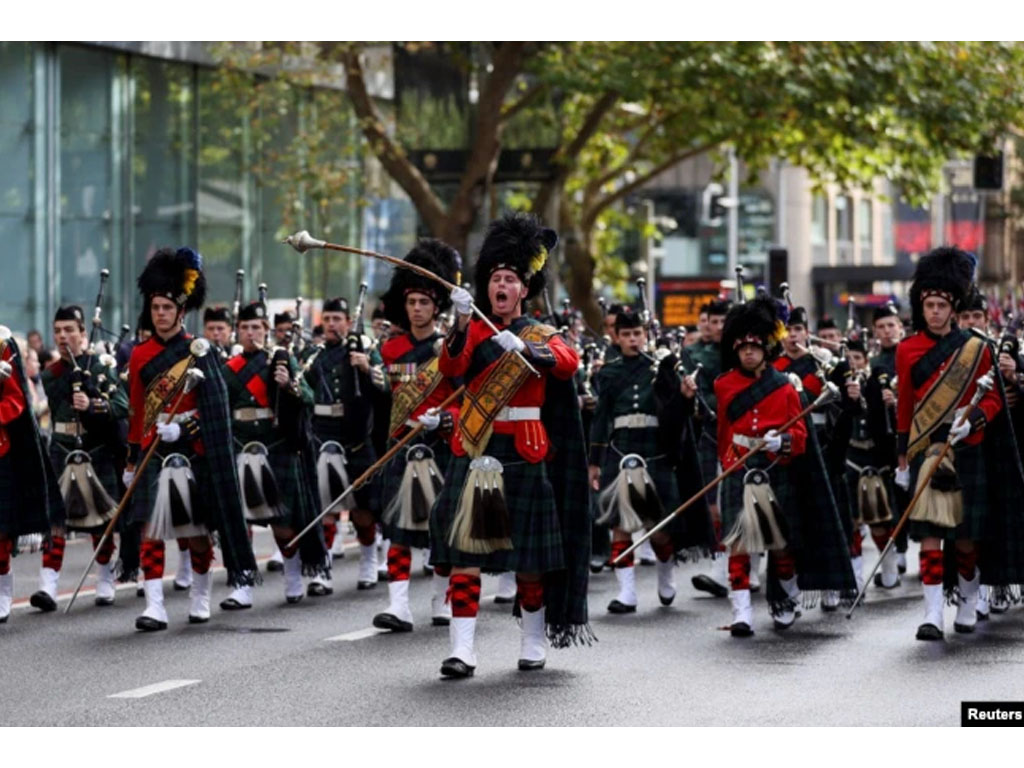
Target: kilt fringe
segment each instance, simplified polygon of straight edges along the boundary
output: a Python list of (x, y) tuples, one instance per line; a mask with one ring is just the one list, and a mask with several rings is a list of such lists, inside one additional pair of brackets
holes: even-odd
[(92, 463), (87, 453), (83, 451), (74, 451), (68, 454), (65, 467), (59, 479), (60, 492), (65, 504), (67, 527), (72, 530), (89, 530), (105, 525), (109, 520), (117, 506), (94, 472)]
[[(326, 508), (350, 486), (350, 482), (346, 469), (347, 462), (344, 448), (338, 443), (334, 441), (327, 441), (321, 446), (317, 464), (317, 477), (321, 508)], [(336, 512), (352, 509), (352, 497), (351, 495), (331, 509)]]
[(545, 627), (546, 634), (550, 647), (557, 649), (562, 649), (574, 646), (591, 646), (598, 640), (589, 623), (568, 625), (547, 623)]
[(647, 464), (639, 454), (632, 453), (624, 456), (619, 463), (619, 471), (612, 483), (599, 495), (599, 507), (601, 514), (596, 523), (618, 528), (631, 533), (641, 530), (647, 525), (653, 524), (662, 519), (665, 512), (653, 481), (647, 470)]
[(760, 469), (751, 469), (744, 475), (742, 509), (732, 529), (723, 541), (723, 546), (730, 550), (743, 554), (784, 549), (787, 544), (783, 531), (784, 525), (784, 517), (779, 504), (771, 488), (767, 472)]
[(430, 511), (443, 486), (443, 480), (432, 451), (424, 445), (410, 447), (406, 454), (407, 460), (398, 489), (384, 513), (383, 519), (385, 523), (404, 530), (428, 532)]
[(513, 549), (501, 464), (496, 458), (483, 456), (472, 460), (448, 539), (449, 544), (455, 548), (471, 554), (489, 554), (497, 551)]

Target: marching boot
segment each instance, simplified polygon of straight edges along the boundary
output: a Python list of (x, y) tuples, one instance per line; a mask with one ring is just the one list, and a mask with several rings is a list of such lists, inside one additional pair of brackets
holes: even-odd
[(179, 550), (179, 563), (173, 583), (173, 587), (175, 591), (183, 591), (188, 590), (191, 586), (193, 578), (193, 572), (191, 562), (191, 554), (189, 549), (184, 550)]
[(919, 626), (916, 635), (917, 640), (943, 640), (943, 617), (944, 597), (942, 584), (922, 584), (925, 607), (925, 622)]
[(449, 678), (463, 678), (472, 677), (477, 663), (474, 647), (474, 641), (476, 617), (456, 617), (451, 620), (449, 627), (450, 640), (452, 649), (449, 657), (443, 660), (441, 667), (441, 676)]
[(210, 601), (212, 581), (212, 573), (208, 571), (203, 574), (193, 573), (192, 584), (190, 588), (190, 598), (189, 623), (195, 624), (208, 622), (210, 617)]
[(0, 575), (0, 624), (5, 623), (10, 615), (13, 599), (13, 572)]
[(977, 607), (977, 621), (986, 621), (990, 619), (989, 587), (985, 585), (981, 585), (979, 589)]
[(431, 578), (432, 586), (432, 595), (431, 599), (432, 619), (431, 621), (433, 626), (449, 626), (452, 617), (451, 606), (446, 601), (446, 596), (449, 580), (447, 577), (441, 577), (435, 573)]
[(906, 573), (907, 569), (906, 556), (905, 552), (897, 552), (897, 564), (898, 574), (902, 575)]
[(893, 589), (900, 586), (899, 554), (892, 549), (888, 553), (882, 561), (880, 571), (874, 578), (874, 586), (884, 589)]
[[(230, 611), (250, 609), (253, 605), (253, 586), (240, 586), (235, 588), (229, 596), (219, 604), (221, 609)], [(195, 574), (194, 579), (199, 578), (199, 574)]]
[(516, 576), (514, 572), (504, 572), (499, 574), (497, 592), (494, 598), (495, 604), (510, 604), (514, 602), (516, 597), (517, 591)]
[(60, 572), (48, 567), (43, 567), (40, 571), (40, 585), (39, 590), (30, 597), (30, 604), (34, 607), (44, 612), (51, 612), (56, 610), (57, 606), (56, 600), (58, 583)]
[(284, 570), (284, 558), (275, 542), (275, 547), (274, 552), (267, 562), (267, 572), (278, 572)]
[(998, 614), (1002, 614), (1009, 610), (1010, 602), (1005, 590), (1000, 590), (989, 588), (989, 605), (991, 613)]
[(288, 558), (282, 558), (282, 562), (285, 587), (285, 593), (286, 603), (293, 604), (300, 602), (304, 595), (304, 591), (302, 576), (302, 564), (298, 553), (297, 552)]
[(345, 558), (345, 554), (343, 537), (340, 526), (339, 526), (331, 547), (330, 554), (334, 558), (341, 559)]
[(724, 598), (729, 595), (729, 589), (725, 585), (729, 583), (727, 573), (728, 555), (722, 551), (712, 560), (711, 571), (710, 575), (702, 574), (692, 577), (691, 582), (695, 589), (706, 592), (715, 597)]
[(637, 556), (639, 560), (639, 564), (643, 566), (652, 566), (657, 562), (656, 557), (651, 544), (650, 539), (646, 539), (637, 549)]
[(836, 590), (826, 590), (822, 592), (821, 601), (821, 607), (823, 612), (832, 612), (836, 611), (840, 603), (840, 593)]
[(533, 612), (523, 610), (521, 622), (521, 648), (518, 669), (522, 671), (530, 671), (544, 669), (547, 643), (545, 633), (545, 612), (543, 607)]
[(979, 570), (975, 568), (972, 579), (968, 580), (958, 573), (958, 582), (960, 594), (954, 625), (954, 630), (958, 633), (964, 634), (973, 633), (978, 619), (977, 614), (980, 580)]
[(359, 570), (357, 580), (357, 589), (362, 590), (373, 589), (378, 583), (377, 549), (375, 544), (369, 545), (360, 545), (360, 557)]
[(637, 608), (637, 599), (635, 587), (635, 566), (615, 567), (615, 573), (619, 586), (619, 595), (610, 602), (607, 609), (609, 613), (618, 614), (635, 613)]
[(750, 590), (734, 590), (729, 592), (733, 616), (733, 621), (730, 627), (730, 632), (733, 637), (748, 637), (753, 635), (751, 596)]
[(774, 625), (777, 630), (785, 630), (791, 627), (797, 618), (802, 617), (802, 612), (800, 608), (800, 592), (797, 583), (797, 576), (787, 579), (778, 579), (787, 596), (795, 605), (791, 608), (784, 609), (779, 615), (773, 617), (774, 621)]
[[(760, 591), (761, 585), (759, 571), (762, 553), (757, 552), (750, 554), (750, 591), (752, 594)], [(728, 583), (727, 581), (722, 583)]]
[(851, 558), (851, 565), (854, 575), (858, 593), (864, 588), (863, 561), (862, 555), (860, 555)]
[(321, 597), (333, 594), (332, 578), (326, 575), (318, 574), (311, 578), (306, 591), (307, 596), (312, 597)]
[(434, 571), (431, 561), (431, 552), (429, 547), (421, 549), (422, 559), (422, 571), (425, 576), (431, 576)]
[(409, 580), (405, 579), (398, 581), (392, 581), (388, 583), (388, 589), (390, 601), (388, 607), (385, 612), (375, 615), (371, 624), (376, 628), (389, 630), (393, 632), (413, 632), (413, 620), (408, 600)]
[(146, 608), (141, 616), (137, 618), (135, 623), (136, 629), (143, 631), (158, 631), (167, 629), (168, 616), (164, 607), (163, 582), (160, 578), (144, 580), (143, 585), (146, 601)]
[(115, 566), (113, 562), (109, 562), (98, 566), (98, 576), (95, 594), (95, 604), (98, 606), (108, 606), (113, 605), (116, 592), (114, 571), (115, 573)]
[(676, 595), (675, 570), (675, 562), (673, 558), (665, 562), (658, 561), (657, 566), (657, 591), (659, 600), (663, 606), (670, 606), (674, 600)]

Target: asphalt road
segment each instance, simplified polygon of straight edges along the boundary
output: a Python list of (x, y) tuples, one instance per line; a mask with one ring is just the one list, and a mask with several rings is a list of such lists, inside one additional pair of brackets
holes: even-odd
[[(870, 590), (867, 604), (848, 622), (842, 614), (810, 610), (785, 634), (773, 630), (762, 597), (755, 600), (755, 637), (738, 641), (719, 629), (730, 622), (728, 602), (694, 592), (688, 578), (707, 566), (680, 566), (676, 604), (665, 609), (656, 602), (654, 568), (638, 567), (639, 612), (615, 617), (604, 610), (616, 593), (615, 578), (608, 570), (592, 579), (591, 622), (599, 641), (591, 647), (549, 652), (547, 670), (533, 673), (517, 672), (518, 629), (506, 606), (492, 604), (497, 579), (485, 576), (477, 636), (478, 666), (475, 679), (442, 681), (437, 670), (448, 649), (447, 629), (429, 627), (429, 585), (416, 555), (410, 593), (417, 625), (413, 633), (388, 637), (371, 629), (371, 617), (386, 606), (386, 585), (367, 591), (356, 591), (356, 553), (352, 550), (336, 567), (334, 596), (285, 605), (280, 573), (268, 574), (252, 610), (226, 613), (215, 605), (229, 593), (221, 573), (214, 580), (214, 618), (206, 625), (187, 624), (188, 594), (165, 589), (171, 627), (160, 633), (136, 633), (133, 621), (144, 605), (131, 588), (121, 591), (113, 608), (96, 608), (87, 593), (69, 614), (42, 614), (19, 603), (0, 632), (0, 690), (18, 693), (0, 697), (0, 724), (9, 726), (498, 725), (878, 725), (958, 725), (960, 700), (1019, 700), (1024, 680), (1024, 610), (1016, 608), (981, 625), (973, 636), (952, 633), (952, 608), (947, 609), (945, 643), (921, 643), (912, 637), (922, 613), (915, 553), (903, 587), (883, 595)], [(39, 555), (15, 558), (16, 594), (23, 598), (35, 589)], [(88, 556), (88, 544), (70, 543), (60, 591), (70, 592)], [(257, 554), (268, 555), (269, 538), (260, 532), (256, 537)], [(168, 582), (176, 555), (169, 546)], [(876, 553), (865, 547), (869, 566)]]

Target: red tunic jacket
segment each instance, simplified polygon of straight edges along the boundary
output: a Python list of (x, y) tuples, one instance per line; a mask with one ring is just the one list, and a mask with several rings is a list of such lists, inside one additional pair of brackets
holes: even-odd
[[(143, 435), (143, 428), (145, 416), (145, 400), (146, 386), (143, 382), (140, 373), (143, 367), (166, 347), (156, 334), (133, 348), (129, 362), (129, 416), (128, 443), (140, 446), (143, 451), (147, 450), (156, 435), (155, 425)], [(197, 409), (197, 393), (193, 391), (185, 395), (177, 410), (178, 414)], [(177, 398), (170, 399), (164, 406), (163, 413), (170, 412)], [(201, 442), (197, 439), (193, 444), (194, 449), (199, 455), (203, 453)], [(158, 421), (164, 421), (166, 417), (161, 417)], [(185, 440), (183, 435), (181, 442)]]
[[(813, 371), (805, 375), (801, 380), (803, 388), (808, 394), (810, 401), (816, 399), (821, 393), (823, 389), (823, 384), (821, 380), (814, 371), (818, 371), (816, 364)], [(784, 373), (789, 366), (795, 360), (783, 354), (776, 359), (773, 364), (776, 369)]]
[[(19, 417), (27, 407), (26, 397), (18, 381), (16, 371), (12, 371), (12, 375), (0, 383), (0, 457), (4, 456), (10, 451), (10, 439), (4, 425), (11, 423)], [(12, 351), (5, 345), (2, 359), (8, 362), (12, 357)]]
[[(747, 453), (748, 449), (733, 442), (733, 436), (737, 434), (753, 437), (763, 437), (768, 431), (779, 428), (802, 411), (800, 397), (794, 386), (788, 382), (771, 393), (743, 415), (735, 422), (730, 422), (727, 415), (729, 405), (734, 398), (754, 383), (754, 375), (738, 369), (733, 369), (715, 378), (714, 387), (718, 406), (717, 433), (718, 456), (725, 470)], [(791, 445), (789, 456), (783, 457), (780, 463), (787, 464), (791, 457), (805, 453), (807, 432), (804, 420), (799, 420), (784, 433), (790, 436)], [(774, 454), (768, 454), (771, 458), (775, 458)]]
[[(917, 390), (913, 386), (912, 372), (913, 365), (936, 344), (940, 338), (926, 331), (916, 333), (900, 342), (896, 351), (896, 371), (898, 379), (897, 428), (900, 455), (906, 453), (914, 409), (949, 363), (952, 355)], [(978, 408), (985, 418), (983, 423), (976, 415), (971, 420), (975, 430), (962, 441), (968, 445), (977, 445), (983, 440), (984, 424), (992, 420), (1003, 406), (998, 390), (994, 389), (984, 395), (979, 403)], [(983, 349), (981, 360), (977, 369), (975, 381), (992, 368), (993, 360), (988, 346)], [(975, 382), (971, 382), (963, 394), (957, 408), (968, 405), (977, 388)]]
[[(538, 377), (530, 374), (507, 403), (508, 407), (540, 407), (544, 404), (547, 375), (563, 380), (570, 380), (578, 370), (579, 356), (559, 335), (553, 335), (546, 344), (527, 343), (527, 348), (523, 352), (525, 358), (542, 374)], [(494, 423), (494, 433), (514, 434), (516, 449), (520, 456), (530, 463), (537, 463), (546, 457), (550, 445), (544, 425), (538, 420)], [(474, 349), (495, 334), (481, 320), (473, 319), (467, 328), (465, 342), (455, 355), (450, 350), (451, 337), (444, 343), (438, 369), (446, 376), (452, 378), (463, 377), (469, 369)], [(498, 363), (494, 362), (465, 384), (470, 392), (478, 392), (488, 374)], [(451, 446), (454, 454), (460, 456), (467, 455), (462, 445), (460, 430), (455, 430)], [(495, 320), (495, 326), (501, 331), (504, 327)]]
[[(383, 343), (380, 348), (380, 352), (385, 368), (402, 360), (403, 357), (415, 348), (414, 340), (410, 334), (404, 334), (392, 338)], [(428, 397), (423, 400), (410, 414), (409, 419), (415, 420), (429, 409), (438, 405), (451, 395), (454, 390), (451, 379), (446, 377), (441, 380)], [(460, 408), (458, 401), (448, 405), (446, 409), (453, 416), (453, 423), (457, 425)], [(403, 426), (391, 436), (398, 437), (407, 427)], [(401, 386), (401, 382), (392, 382), (392, 392)]]

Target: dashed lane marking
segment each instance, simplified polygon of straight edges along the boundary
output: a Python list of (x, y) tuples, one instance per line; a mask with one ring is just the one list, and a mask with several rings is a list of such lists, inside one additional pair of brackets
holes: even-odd
[(368, 638), (380, 634), (388, 632), (389, 631), (370, 626), (370, 627), (340, 635), (325, 638), (325, 642), (336, 642), (355, 641)]
[(134, 689), (109, 695), (107, 698), (128, 699), (137, 699), (142, 698), (163, 692), (196, 684), (201, 680), (191, 680), (183, 679), (181, 680), (168, 680)]

